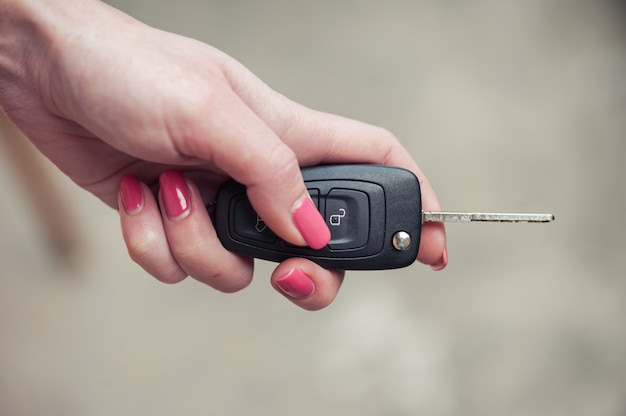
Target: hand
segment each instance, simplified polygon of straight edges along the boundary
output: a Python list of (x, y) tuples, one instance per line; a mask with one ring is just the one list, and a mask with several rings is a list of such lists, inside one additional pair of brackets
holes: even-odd
[[(204, 43), (151, 28), (99, 2), (91, 0), (64, 0), (63, 6), (42, 0), (15, 1), (1, 0), (36, 23), (0, 35), (12, 36), (10, 41), (0, 45), (0, 55), (13, 57), (8, 66), (0, 59), (0, 105), (35, 145), (76, 183), (119, 211), (124, 238), (131, 257), (156, 279), (173, 284), (189, 275), (225, 293), (240, 290), (249, 284), (253, 270), (253, 260), (227, 251), (220, 244), (203, 204), (214, 199), (217, 186), (230, 177), (246, 185), (251, 203), (269, 227), (284, 239), (294, 244), (324, 247), (330, 234), (321, 215), (312, 207), (298, 168), (323, 163), (381, 163), (410, 169), (420, 178), (424, 210), (440, 210), (435, 193), (413, 160), (392, 134), (378, 127), (308, 109), (275, 92), (232, 58)], [(272, 284), (296, 304), (308, 310), (323, 308), (334, 299), (344, 276), (342, 271), (324, 269), (307, 260), (294, 258), (279, 264), (272, 276)], [(418, 260), (439, 270), (447, 265), (444, 228), (439, 224), (424, 224)], [(25, 50), (21, 67), (15, 57), (17, 49)]]

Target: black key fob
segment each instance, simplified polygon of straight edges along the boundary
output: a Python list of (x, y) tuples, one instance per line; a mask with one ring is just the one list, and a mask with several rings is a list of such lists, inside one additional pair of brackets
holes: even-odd
[(261, 259), (279, 262), (291, 257), (307, 258), (326, 268), (350, 270), (369, 270), (392, 269), (408, 266), (416, 260), (420, 242), (421, 222), (421, 199), (419, 181), (413, 173), (404, 169), (380, 165), (322, 165), (303, 169), (302, 173), (307, 189), (331, 232), (331, 239), (327, 246), (319, 250), (292, 245), (279, 238), (255, 212), (246, 196), (246, 188), (233, 180), (223, 184), (217, 194), (214, 217), (217, 234), (224, 247), (230, 251)]

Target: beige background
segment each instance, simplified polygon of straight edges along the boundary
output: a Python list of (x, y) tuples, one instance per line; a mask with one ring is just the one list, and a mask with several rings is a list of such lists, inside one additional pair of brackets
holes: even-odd
[(450, 266), (439, 274), (419, 265), (392, 272), (351, 272), (333, 306), (313, 314), (298, 310), (268, 286), (271, 264), (260, 262), (253, 286), (238, 294), (222, 295), (190, 279), (174, 287), (157, 283), (126, 257), (116, 214), (50, 168), (60, 196), (67, 201), (80, 242), (75, 262), (61, 263), (45, 243), (32, 203), (4, 154), (0, 162), (0, 415), (249, 415), (579, 415), (622, 415), (626, 413), (626, 138), (626, 52), (624, 10), (617, 2), (571, 0), (367, 1), (118, 0), (110, 2), (152, 25), (207, 41), (240, 60), (274, 88), (305, 105), (382, 125), (397, 133), (432, 181), (446, 210), (552, 211), (558, 219), (551, 225), (449, 225)]

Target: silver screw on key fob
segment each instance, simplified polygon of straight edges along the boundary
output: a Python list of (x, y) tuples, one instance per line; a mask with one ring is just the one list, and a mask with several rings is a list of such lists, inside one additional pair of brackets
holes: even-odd
[(420, 241), (421, 225), (426, 222), (549, 222), (554, 220), (554, 216), (550, 214), (431, 212), (422, 211), (419, 181), (412, 172), (400, 168), (378, 165), (328, 165), (302, 169), (304, 181), (315, 205), (324, 217), (331, 232), (331, 240), (327, 246), (319, 250), (289, 244), (275, 235), (255, 212), (247, 198), (245, 186), (231, 180), (221, 186), (216, 199), (214, 217), (217, 234), (224, 247), (231, 251), (249, 256), (272, 261), (282, 261), (290, 257), (308, 258), (326, 268), (352, 270), (375, 270), (400, 268), (412, 264), (416, 259)]

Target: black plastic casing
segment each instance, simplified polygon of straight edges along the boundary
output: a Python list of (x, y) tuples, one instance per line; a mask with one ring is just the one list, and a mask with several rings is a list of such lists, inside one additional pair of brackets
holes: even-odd
[[(246, 232), (241, 232), (242, 227), (241, 218), (235, 217), (235, 207), (243, 201), (248, 204), (244, 186), (234, 181), (227, 182), (218, 190), (214, 217), (217, 234), (224, 247), (230, 251), (265, 260), (279, 262), (291, 257), (304, 257), (328, 269), (361, 270), (379, 270), (406, 267), (416, 260), (420, 242), (421, 224), (421, 198), (419, 182), (413, 173), (404, 169), (380, 165), (321, 165), (302, 169), (302, 173), (306, 186), (315, 197), (318, 207), (330, 228), (330, 212), (326, 212), (326, 197), (331, 190), (355, 190), (367, 194), (368, 214), (358, 218), (367, 218), (368, 224), (357, 224), (362, 233), (363, 227), (367, 227), (367, 242), (348, 249), (332, 249), (333, 241), (327, 246), (319, 250), (291, 245), (278, 238), (264, 238), (269, 233), (265, 230), (263, 238), (248, 238), (256, 235), (249, 225), (250, 219), (246, 217)], [(411, 242), (408, 248), (401, 250), (394, 247), (394, 235), (401, 231), (410, 234)]]

